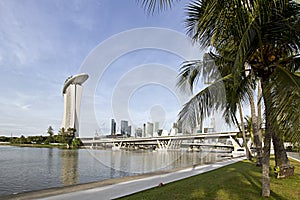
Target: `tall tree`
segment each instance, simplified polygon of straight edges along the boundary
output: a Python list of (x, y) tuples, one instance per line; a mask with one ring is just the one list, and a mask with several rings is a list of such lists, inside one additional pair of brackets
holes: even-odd
[[(271, 1), (258, 0), (250, 1), (235, 0), (229, 1), (204, 1), (194, 1), (189, 5), (188, 10), (187, 26), (189, 34), (204, 47), (212, 46), (215, 55), (220, 57), (224, 60), (232, 60), (231, 71), (233, 78), (233, 85), (239, 85), (240, 77), (244, 75), (244, 64), (248, 63), (256, 77), (261, 78), (262, 88), (262, 92), (265, 108), (265, 117), (266, 131), (265, 136), (263, 158), (263, 182), (262, 196), (269, 196), (270, 192), (269, 171), (270, 143), (273, 133), (277, 127), (278, 122), (283, 121), (273, 114), (285, 108), (286, 104), (282, 100), (281, 90), (286, 92), (282, 85), (276, 84), (281, 80), (290, 83), (289, 86), (299, 92), (298, 78), (294, 73), (299, 69), (299, 39), (300, 35), (299, 10), (299, 4), (292, 1), (283, 0)], [(292, 120), (290, 120), (295, 117), (286, 118), (290, 126), (299, 128), (299, 124)], [(289, 129), (285, 129), (285, 133), (289, 135), (294, 135)], [(281, 76), (284, 72), (289, 76)]]
[[(204, 89), (194, 96), (184, 107), (180, 114), (181, 119), (188, 120), (196, 120), (195, 115), (202, 116), (211, 112), (211, 109), (221, 108), (225, 109), (225, 116), (228, 120), (236, 110), (237, 101), (241, 99), (244, 95), (244, 81), (251, 78), (245, 74), (245, 63), (249, 64), (251, 71), (257, 79), (261, 79), (262, 93), (262, 98), (264, 102), (265, 127), (264, 144), (262, 164), (263, 171), (262, 188), (262, 196), (270, 196), (270, 190), (269, 163), (271, 139), (274, 132), (280, 136), (284, 136), (295, 140), (299, 139), (299, 124), (300, 115), (299, 111), (300, 99), (300, 78), (297, 74), (300, 64), (300, 7), (298, 3), (290, 0), (275, 0), (271, 1), (261, 0), (255, 0), (251, 1), (247, 0), (195, 0), (190, 2), (187, 8), (187, 14), (186, 25), (188, 33), (193, 39), (203, 47), (211, 49), (211, 54), (222, 76), (209, 86), (212, 89), (216, 86), (220, 85), (221, 80), (225, 86), (225, 91), (232, 90), (231, 99), (226, 96), (226, 103), (216, 101), (215, 105), (212, 97), (219, 97), (216, 93), (212, 93), (209, 89)], [(163, 2), (162, 0), (158, 1), (152, 0), (152, 9), (155, 2)], [(170, 6), (170, 1), (165, 1)], [(188, 71), (187, 68), (182, 71)], [(192, 121), (191, 125), (195, 125)]]
[(53, 126), (49, 126), (47, 130), (48, 135), (51, 137), (54, 135), (54, 131), (53, 133), (54, 129), (51, 127)]
[(52, 126), (49, 126), (47, 130), (47, 132), (49, 136), (48, 136), (46, 141), (44, 142), (47, 144), (54, 142), (54, 136), (53, 138), (54, 132), (54, 128), (53, 130)]

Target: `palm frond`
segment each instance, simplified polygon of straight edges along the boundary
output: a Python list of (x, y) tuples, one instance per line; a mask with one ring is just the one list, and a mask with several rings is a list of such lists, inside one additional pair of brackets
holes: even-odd
[(172, 7), (174, 3), (179, 1), (181, 0), (136, 0), (138, 4), (139, 4), (146, 10), (148, 14), (152, 14), (156, 11), (160, 11), (165, 10)]
[(224, 98), (226, 94), (224, 86), (224, 83), (232, 77), (230, 75), (219, 79), (199, 92), (185, 104), (180, 112), (178, 117), (179, 117), (178, 121), (181, 121), (185, 128), (190, 130), (190, 131), (202, 122), (204, 118), (209, 116), (216, 110), (221, 110), (225, 107), (226, 103), (226, 98)]
[(186, 61), (182, 63), (182, 65), (180, 69), (180, 72), (177, 78), (177, 86), (182, 92), (189, 93), (193, 93), (194, 86), (200, 81), (198, 80), (203, 80), (204, 84), (208, 84), (212, 82), (213, 82), (221, 77), (218, 69), (215, 64), (214, 59), (208, 54), (204, 54), (203, 59), (203, 61), (199, 60)]
[(183, 92), (190, 93), (194, 92), (193, 91), (194, 85), (197, 84), (197, 83), (201, 76), (201, 72), (203, 67), (203, 62), (200, 60), (193, 60), (191, 61), (185, 61), (180, 69), (180, 72), (177, 78), (178, 78), (176, 86)]
[(273, 101), (272, 104), (273, 111), (270, 119), (275, 122), (277, 122), (279, 131), (283, 134), (280, 134), (286, 137), (289, 141), (300, 142), (300, 81), (300, 77), (296, 73), (292, 73), (284, 68), (285, 67), (278, 66), (274, 74), (273, 79), (272, 90), (271, 88), (272, 93), (271, 93)]

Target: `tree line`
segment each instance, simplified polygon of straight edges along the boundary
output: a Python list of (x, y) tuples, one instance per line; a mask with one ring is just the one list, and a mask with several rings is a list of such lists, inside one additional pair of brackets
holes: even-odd
[(19, 137), (10, 137), (0, 136), (0, 142), (8, 142), (11, 144), (29, 144), (48, 145), (55, 144), (65, 146), (69, 149), (72, 148), (78, 148), (83, 145), (82, 144), (81, 140), (79, 138), (75, 138), (75, 134), (76, 130), (71, 128), (70, 127), (67, 131), (63, 128), (61, 128), (57, 134), (54, 133), (54, 129), (50, 125), (47, 130), (47, 136), (41, 136), (43, 135), (37, 136), (32, 136), (24, 137), (26, 136), (22, 135)]

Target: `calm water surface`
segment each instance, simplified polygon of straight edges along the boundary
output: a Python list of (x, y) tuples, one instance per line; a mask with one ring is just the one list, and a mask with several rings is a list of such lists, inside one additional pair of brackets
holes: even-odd
[(219, 155), (214, 153), (201, 153), (197, 152), (191, 153), (180, 151), (157, 152), (143, 151), (131, 151), (91, 150), (84, 149), (76, 150), (67, 150), (55, 148), (34, 148), (26, 147), (0, 146), (0, 196), (10, 194), (56, 187), (85, 183), (126, 176), (170, 169), (211, 162), (215, 162), (223, 158)]

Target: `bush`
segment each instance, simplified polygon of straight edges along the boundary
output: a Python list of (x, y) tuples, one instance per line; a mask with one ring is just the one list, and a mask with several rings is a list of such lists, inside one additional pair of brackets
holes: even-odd
[(74, 138), (72, 142), (72, 147), (74, 148), (78, 148), (83, 145), (82, 141), (78, 138)]

